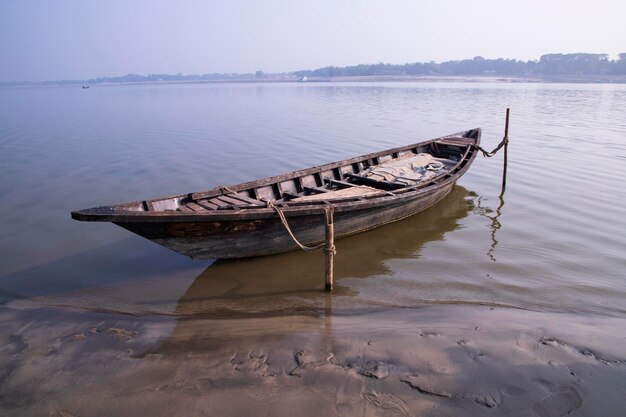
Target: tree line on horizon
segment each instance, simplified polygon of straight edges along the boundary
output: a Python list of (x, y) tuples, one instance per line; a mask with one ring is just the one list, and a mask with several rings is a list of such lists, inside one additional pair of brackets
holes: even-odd
[(376, 64), (364, 64), (343, 67), (329, 66), (312, 70), (304, 70), (281, 73), (266, 73), (260, 70), (255, 73), (236, 74), (216, 73), (186, 75), (180, 74), (151, 74), (147, 75), (129, 74), (117, 77), (102, 77), (85, 80), (46, 81), (41, 83), (29, 82), (0, 82), (0, 85), (29, 85), (33, 84), (54, 85), (159, 82), (186, 81), (244, 81), (268, 79), (288, 79), (308, 77), (327, 78), (346, 76), (512, 76), (530, 77), (587, 76), (626, 76), (626, 53), (620, 53), (617, 59), (611, 61), (608, 54), (576, 53), (570, 54), (555, 53), (541, 56), (538, 61), (531, 60), (527, 61), (512, 59), (488, 59), (478, 56), (471, 59), (447, 61), (442, 63), (430, 62), (420, 62), (401, 64), (380, 63)]
[(538, 61), (526, 61), (511, 59), (488, 59), (478, 56), (471, 59), (438, 63), (433, 62), (423, 63), (418, 62), (399, 65), (382, 63), (340, 67), (330, 66), (313, 70), (294, 71), (293, 74), (300, 77), (374, 76), (428, 75), (443, 76), (486, 75), (515, 76), (548, 76), (571, 75), (626, 75), (626, 53), (619, 54), (617, 60), (610, 60), (608, 54), (577, 53), (571, 54), (544, 54)]

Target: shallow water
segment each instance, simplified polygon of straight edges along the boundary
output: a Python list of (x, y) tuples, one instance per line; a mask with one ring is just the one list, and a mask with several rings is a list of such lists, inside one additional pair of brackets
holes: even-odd
[(498, 305), (527, 309), (623, 315), (626, 311), (626, 218), (623, 207), (626, 197), (622, 181), (626, 173), (626, 85), (593, 85), (423, 82), (411, 83), (215, 84), (124, 85), (89, 88), (0, 88), (0, 231), (0, 298), (7, 303), (152, 314), (242, 314), (313, 310), (324, 307), (322, 254), (292, 253), (265, 258), (223, 262), (189, 260), (110, 224), (79, 223), (69, 218), (72, 209), (201, 190), (276, 174), (476, 127), (483, 127), (483, 147), (492, 148), (501, 140), (505, 107), (511, 107), (509, 180), (503, 200), (499, 199), (502, 158), (478, 159), (449, 197), (423, 214), (338, 243), (336, 290), (332, 306), (337, 313), (441, 303)]

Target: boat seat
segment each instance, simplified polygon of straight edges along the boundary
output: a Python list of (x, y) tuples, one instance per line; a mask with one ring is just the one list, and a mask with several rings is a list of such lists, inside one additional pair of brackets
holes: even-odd
[(353, 184), (366, 185), (374, 188), (380, 190), (388, 191), (392, 191), (407, 187), (406, 185), (393, 183), (392, 182), (382, 181), (362, 176), (358, 174), (344, 173), (344, 176), (352, 180)]
[(292, 199), (289, 201), (298, 202), (330, 201), (333, 200), (357, 198), (366, 196), (370, 196), (381, 193), (379, 189), (361, 185), (348, 188), (344, 188), (336, 190), (329, 190), (323, 193), (313, 194)]

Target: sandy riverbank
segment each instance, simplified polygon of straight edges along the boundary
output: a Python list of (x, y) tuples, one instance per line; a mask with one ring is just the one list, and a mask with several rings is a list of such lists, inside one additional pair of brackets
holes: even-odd
[(150, 318), (64, 311), (4, 309), (0, 314), (1, 335), (0, 414), (10, 416), (283, 416), (356, 415), (477, 416), (489, 415), (534, 416), (620, 416), (626, 408), (626, 318), (535, 312), (485, 307), (435, 306), (418, 309), (401, 309), (357, 315), (331, 316), (280, 316), (237, 319), (194, 319)]

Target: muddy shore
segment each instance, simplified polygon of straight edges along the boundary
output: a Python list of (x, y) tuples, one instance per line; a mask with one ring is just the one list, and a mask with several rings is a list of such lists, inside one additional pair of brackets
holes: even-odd
[(10, 416), (240, 416), (244, 415), (271, 416), (353, 416), (357, 415), (466, 416), (501, 415), (520, 416), (620, 416), (626, 408), (626, 340), (624, 319), (601, 316), (539, 312), (488, 307), (436, 306), (414, 309), (399, 309), (355, 315), (292, 315), (230, 319), (207, 319), (121, 316), (112, 314), (4, 308), (0, 314), (1, 335), (0, 414)]

